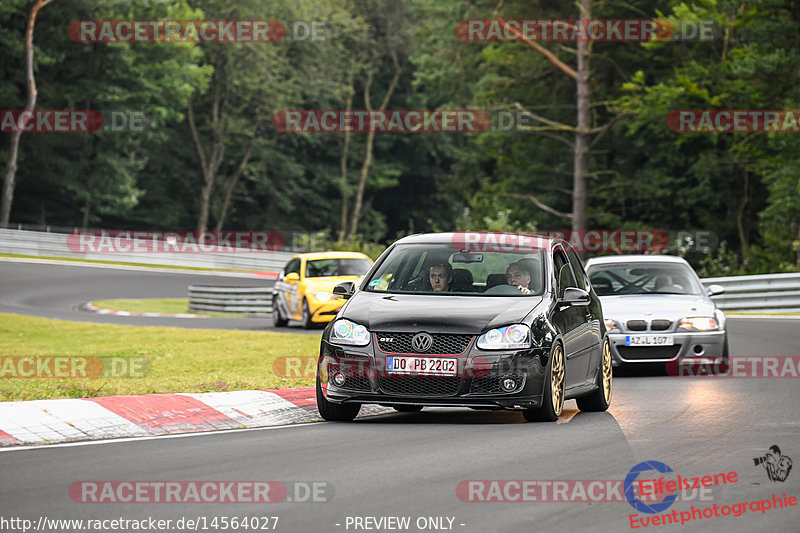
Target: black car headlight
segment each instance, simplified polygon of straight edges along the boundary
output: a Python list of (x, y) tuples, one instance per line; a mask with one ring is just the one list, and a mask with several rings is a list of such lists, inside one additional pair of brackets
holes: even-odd
[(346, 319), (339, 319), (333, 324), (329, 341), (334, 344), (361, 346), (366, 346), (370, 341), (370, 336), (366, 327), (362, 325), (353, 322)]
[(490, 330), (482, 334), (477, 341), (477, 347), (481, 349), (491, 350), (514, 349), (519, 349), (530, 348), (532, 344), (531, 337), (531, 330), (527, 325), (521, 324), (516, 324)]

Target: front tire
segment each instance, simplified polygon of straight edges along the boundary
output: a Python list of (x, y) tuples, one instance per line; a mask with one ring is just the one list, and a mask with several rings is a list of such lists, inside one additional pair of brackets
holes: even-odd
[(335, 404), (328, 401), (322, 393), (319, 375), (317, 376), (316, 389), (317, 406), (321, 417), (327, 421), (335, 421), (348, 422), (353, 420), (358, 414), (360, 410), (360, 404)]
[(560, 416), (563, 409), (565, 390), (565, 373), (564, 354), (561, 345), (557, 343), (554, 348), (550, 358), (549, 370), (546, 374), (546, 381), (542, 398), (542, 406), (539, 408), (533, 408), (524, 410), (523, 415), (526, 420), (530, 422), (537, 421), (556, 421)]
[(277, 296), (272, 298), (272, 322), (274, 327), (285, 327), (289, 322), (283, 317), (277, 304), (278, 300)]
[(306, 299), (303, 299), (302, 314), (301, 320), (303, 328), (307, 329), (311, 329), (314, 325), (312, 321), (312, 316)]
[(598, 388), (591, 395), (576, 399), (578, 407), (581, 411), (592, 412), (599, 412), (606, 411), (610, 404), (612, 394), (613, 382), (613, 373), (609, 341), (606, 339), (603, 344), (602, 358), (597, 380)]

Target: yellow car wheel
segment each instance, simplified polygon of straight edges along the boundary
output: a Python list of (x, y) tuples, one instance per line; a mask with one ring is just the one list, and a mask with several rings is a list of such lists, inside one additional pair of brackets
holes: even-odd
[(305, 329), (310, 329), (315, 325), (312, 321), (312, 316), (306, 299), (303, 300), (302, 315), (301, 320), (302, 324)]

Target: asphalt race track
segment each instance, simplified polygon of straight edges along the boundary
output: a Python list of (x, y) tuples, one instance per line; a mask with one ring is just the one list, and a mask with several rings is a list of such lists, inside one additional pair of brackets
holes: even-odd
[[(0, 451), (0, 516), (38, 519), (173, 519), (172, 532), (176, 519), (205, 517), (206, 531), (223, 530), (210, 526), (215, 517), (279, 517), (276, 531), (299, 532), (394, 531), (522, 532), (631, 531), (630, 514), (640, 517), (627, 502), (463, 502), (455, 490), (463, 480), (622, 480), (636, 464), (648, 460), (663, 462), (684, 478), (735, 472), (738, 480), (702, 494), (689, 490), (664, 513), (771, 499), (773, 494), (800, 497), (800, 472), (796, 466), (784, 482), (770, 481), (764, 468), (753, 463), (776, 443), (794, 462), (800, 458), (800, 390), (795, 379), (674, 378), (655, 370), (631, 372), (615, 379), (612, 407), (606, 414), (578, 413), (574, 401), (568, 401), (559, 423), (525, 423), (519, 413), (440, 408), (413, 414), (391, 414), (368, 417), (352, 423), (316, 423), (272, 429), (218, 432), (213, 434), (44, 447)], [(251, 284), (253, 280), (179, 274), (147, 273), (0, 263), (0, 311), (78, 320), (74, 306), (89, 299), (120, 297), (182, 297), (189, 283)], [(280, 481), (289, 488), (288, 501), (269, 504), (227, 504), (75, 503), (68, 492), (73, 483), (86, 480), (145, 481)], [(737, 318), (729, 322), (731, 355), (800, 355), (800, 320)], [(638, 529), (650, 531), (800, 531), (798, 506), (695, 520)], [(303, 486), (323, 483), (324, 501), (297, 503)], [(390, 517), (410, 517), (410, 528), (377, 527), (376, 521)], [(93, 317), (92, 321), (113, 322), (117, 317)], [(441, 523), (424, 520), (429, 517), (446, 517)], [(221, 327), (238, 327), (223, 318)]]
[[(76, 321), (148, 326), (166, 326), (205, 329), (232, 329), (263, 330), (274, 329), (269, 318), (205, 318), (201, 319), (162, 317), (155, 318), (100, 315), (79, 310), (80, 306), (88, 301), (118, 298), (187, 298), (189, 285), (232, 286), (260, 286), (271, 287), (275, 281), (257, 277), (235, 277), (183, 270), (173, 270), (133, 269), (122, 267), (93, 266), (45, 263), (10, 262), (0, 260), (0, 312)], [(301, 328), (290, 328), (294, 331), (303, 332)]]

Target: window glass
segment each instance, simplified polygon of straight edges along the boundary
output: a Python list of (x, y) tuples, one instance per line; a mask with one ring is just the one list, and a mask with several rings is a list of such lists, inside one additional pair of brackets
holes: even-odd
[[(367, 291), (445, 295), (462, 294), (484, 296), (525, 296), (518, 288), (506, 283), (506, 274), (512, 264), (517, 269), (523, 269), (530, 294), (541, 294), (544, 286), (543, 269), (543, 258), (541, 250), (534, 250), (528, 253), (495, 251), (489, 252), (463, 252), (456, 250), (450, 244), (409, 244), (396, 246), (367, 283)], [(430, 267), (437, 267), (451, 274), (452, 280), (445, 289), (434, 291), (430, 279)]]
[(306, 264), (306, 277), (354, 276), (363, 276), (369, 269), (372, 263), (368, 260), (363, 258), (336, 258), (330, 259), (309, 260)]
[(615, 263), (592, 265), (589, 270), (589, 277), (595, 292), (599, 295), (645, 294), (659, 293), (664, 294), (702, 294), (702, 289), (690, 268), (683, 264), (659, 263), (640, 263)]

